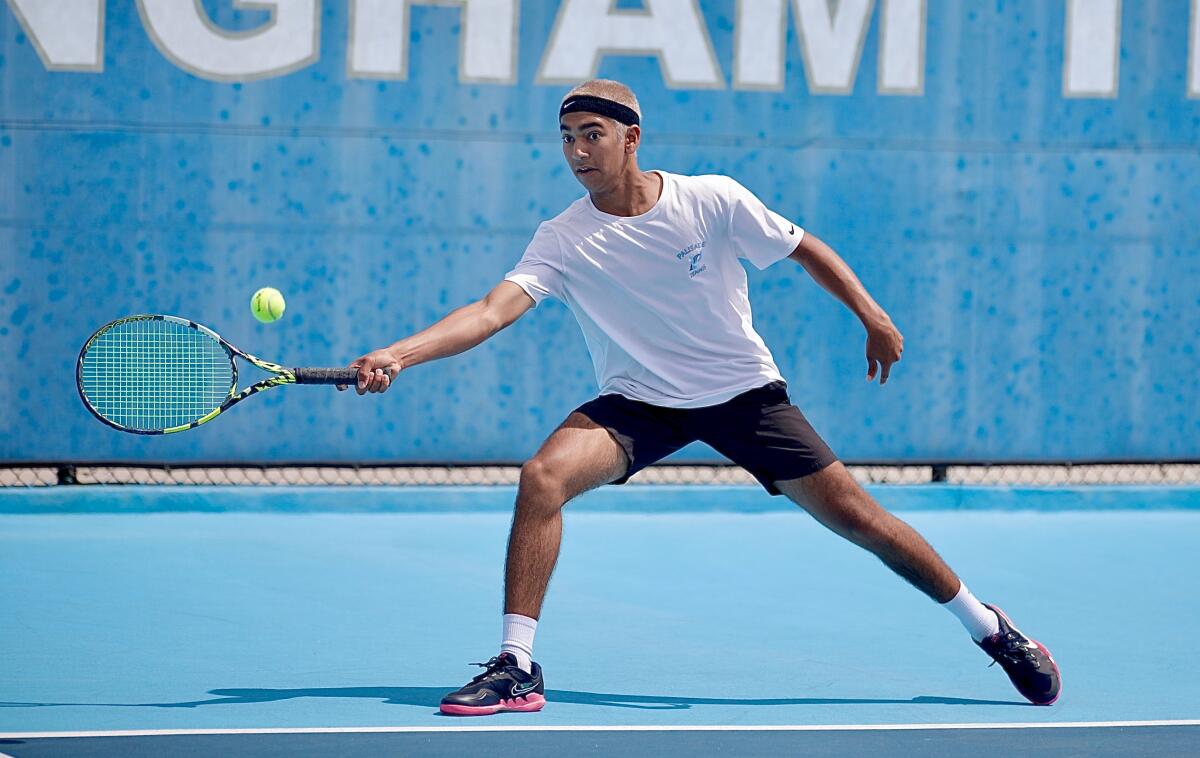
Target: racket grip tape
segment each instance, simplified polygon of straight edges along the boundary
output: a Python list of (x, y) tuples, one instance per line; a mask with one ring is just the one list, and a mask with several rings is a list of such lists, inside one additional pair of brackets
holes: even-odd
[(356, 383), (358, 371), (356, 368), (294, 368), (293, 372), (297, 384), (310, 384), (331, 385), (335, 384), (352, 385)]

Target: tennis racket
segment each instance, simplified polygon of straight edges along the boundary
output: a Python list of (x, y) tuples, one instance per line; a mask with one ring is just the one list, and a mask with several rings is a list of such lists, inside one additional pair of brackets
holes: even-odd
[[(167, 434), (191, 429), (209, 421), (242, 400), (261, 391), (286, 384), (355, 384), (357, 376), (356, 368), (286, 368), (255, 357), (231, 345), (212, 330), (189, 320), (167, 315), (136, 315), (115, 320), (98, 329), (85, 343), (78, 358), (76, 374), (78, 391), (87, 409), (102, 422), (118, 430), (138, 434)], [(238, 370), (235, 360), (237, 356), (272, 375), (242, 390), (237, 390)]]

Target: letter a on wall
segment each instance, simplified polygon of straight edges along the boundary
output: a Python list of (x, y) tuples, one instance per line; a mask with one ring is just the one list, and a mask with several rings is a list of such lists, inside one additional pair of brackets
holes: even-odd
[(643, 0), (642, 10), (616, 10), (612, 0), (564, 0), (560, 10), (537, 77), (539, 83), (575, 83), (595, 76), (603, 54), (653, 56), (659, 57), (665, 83), (672, 88), (722, 88), (724, 83), (702, 15), (694, 0)]

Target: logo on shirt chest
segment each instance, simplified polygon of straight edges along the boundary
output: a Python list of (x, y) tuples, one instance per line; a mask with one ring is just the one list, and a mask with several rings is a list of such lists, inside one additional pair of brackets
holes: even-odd
[(691, 244), (679, 251), (676, 255), (677, 260), (687, 260), (689, 263), (689, 270), (688, 274), (689, 278), (694, 278), (707, 270), (707, 265), (702, 263), (703, 249), (707, 244), (705, 240), (701, 240)]

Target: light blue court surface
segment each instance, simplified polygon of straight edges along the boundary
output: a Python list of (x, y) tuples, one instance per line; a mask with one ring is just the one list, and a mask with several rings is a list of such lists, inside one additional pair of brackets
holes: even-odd
[[(548, 706), (540, 713), (457, 720), (437, 714), (439, 697), (464, 683), (498, 647), (503, 560), (512, 489), (84, 488), (0, 492), (0, 657), (0, 752), (15, 756), (105, 754), (155, 754), (355, 754), (355, 749), (448, 755), (485, 746), (521, 749), (514, 733), (411, 731), (397, 733), (32, 739), (33, 733), (336, 728), (591, 727), (719, 728), (725, 731), (536, 732), (545, 752), (648, 754), (727, 744), (737, 754), (780, 754), (800, 745), (814, 754), (879, 751), (880, 731), (744, 731), (740, 728), (904, 725), (888, 742), (900, 754), (933, 754), (931, 744), (968, 752), (1007, 746), (1066, 744), (1079, 755), (1173, 753), (1176, 745), (1200, 745), (1200, 729), (1190, 724), (1133, 728), (912, 731), (926, 725), (1200, 721), (1199, 607), (1194, 603), (1200, 523), (1196, 490), (1153, 488), (1153, 498), (1127, 488), (1128, 509), (1116, 508), (1099, 489), (1105, 511), (1080, 508), (1085, 490), (1042, 490), (1037, 511), (986, 506), (988, 496), (934, 488), (877, 488), (874, 494), (922, 532), (981, 598), (1000, 604), (1024, 630), (1050, 647), (1064, 672), (1064, 695), (1052, 708), (1028, 706), (949, 615), (886, 570), (874, 558), (833, 536), (797, 510), (752, 488), (607, 488), (569, 505), (562, 554), (538, 632), (536, 656), (546, 670)], [(255, 511), (236, 510), (238, 497)]]

